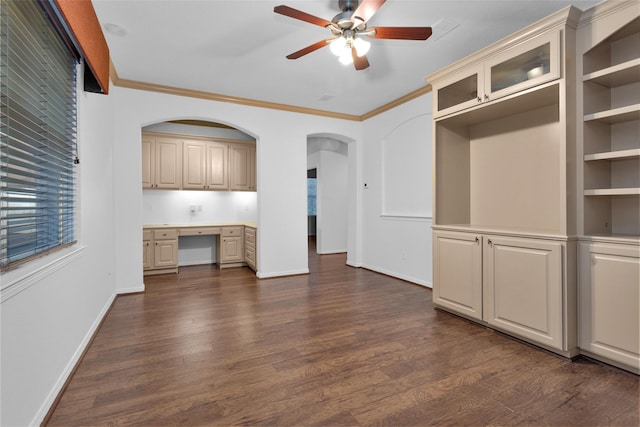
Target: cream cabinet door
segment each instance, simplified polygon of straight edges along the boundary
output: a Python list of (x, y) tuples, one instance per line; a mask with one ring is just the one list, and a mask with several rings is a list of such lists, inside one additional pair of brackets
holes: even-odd
[(145, 230), (143, 233), (143, 270), (153, 269), (153, 255), (154, 257), (153, 243), (151, 237), (151, 231)]
[(640, 371), (640, 247), (625, 245), (580, 243), (579, 251), (579, 345), (582, 349), (632, 368), (636, 373)]
[(233, 144), (229, 146), (230, 174), (230, 190), (235, 191), (256, 191), (255, 178), (255, 172), (256, 166), (255, 155), (256, 151), (255, 146), (248, 144)]
[(182, 178), (182, 141), (162, 138), (156, 138), (155, 145), (155, 176), (156, 188), (173, 189), (180, 189)]
[(482, 253), (481, 238), (478, 234), (435, 231), (433, 235), (434, 254), (433, 277), (433, 300), (436, 305), (473, 319), (482, 320)]
[(206, 175), (207, 188), (211, 190), (229, 190), (229, 182), (228, 177), (229, 173), (228, 166), (229, 161), (228, 152), (228, 144), (218, 143), (208, 143), (206, 149)]
[(563, 311), (562, 246), (561, 242), (554, 242), (523, 238), (512, 238), (492, 236), (484, 236), (484, 263), (483, 267), (484, 283), (484, 319), (488, 324), (535, 342), (557, 349), (563, 350)]
[(156, 240), (154, 244), (154, 268), (173, 267), (177, 267), (178, 263), (178, 243), (177, 238), (173, 240)]
[(183, 166), (182, 189), (197, 189), (202, 190), (206, 189), (206, 143), (199, 141), (184, 141), (183, 146)]
[(221, 263), (238, 262), (242, 262), (244, 258), (243, 253), (242, 236), (235, 237), (221, 237)]
[(142, 188), (153, 188), (155, 183), (155, 147), (154, 138), (144, 137), (142, 139)]

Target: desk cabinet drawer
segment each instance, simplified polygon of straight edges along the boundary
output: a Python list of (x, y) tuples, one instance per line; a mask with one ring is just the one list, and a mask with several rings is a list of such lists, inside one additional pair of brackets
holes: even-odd
[(184, 228), (180, 230), (180, 236), (187, 236), (208, 235), (217, 235), (221, 234), (221, 228), (217, 227), (207, 227), (203, 228)]
[(256, 240), (256, 233), (255, 229), (247, 227), (245, 227), (245, 244), (255, 244)]
[(154, 230), (154, 239), (157, 240), (162, 240), (177, 239), (178, 235), (178, 233), (176, 229), (160, 229), (158, 230)]
[(222, 231), (222, 235), (223, 237), (242, 236), (242, 232), (243, 228), (242, 226), (234, 226), (232, 227), (223, 227)]

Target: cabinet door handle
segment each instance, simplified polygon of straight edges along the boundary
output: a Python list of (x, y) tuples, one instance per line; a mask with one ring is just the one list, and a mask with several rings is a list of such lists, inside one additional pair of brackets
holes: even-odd
[(489, 97), (486, 93), (484, 96), (485, 101), (488, 101), (489, 99)]
[(476, 235), (475, 240), (476, 241), (474, 242), (479, 243), (479, 239)]
[(492, 245), (492, 240), (490, 239), (488, 239), (487, 243), (489, 244), (487, 245)]
[(482, 100), (482, 99), (479, 95), (477, 98), (477, 102), (481, 102)]

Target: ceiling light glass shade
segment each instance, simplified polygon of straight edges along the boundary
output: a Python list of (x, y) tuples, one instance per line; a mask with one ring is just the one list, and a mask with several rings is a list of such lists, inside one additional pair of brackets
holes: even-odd
[(330, 49), (333, 54), (340, 57), (343, 54), (347, 47), (347, 45), (346, 41), (344, 37), (338, 37), (330, 43)]
[(371, 44), (367, 41), (361, 38), (356, 38), (353, 43), (354, 48), (355, 46), (357, 56), (360, 57), (364, 56), (369, 51)]
[(353, 63), (353, 59), (351, 49), (347, 48), (344, 49), (344, 53), (339, 57), (339, 61), (344, 65), (348, 65)]

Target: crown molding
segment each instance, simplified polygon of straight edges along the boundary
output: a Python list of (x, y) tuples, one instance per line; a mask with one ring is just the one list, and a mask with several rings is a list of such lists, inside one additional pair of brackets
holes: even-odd
[(427, 85), (409, 93), (399, 98), (362, 115), (354, 115), (291, 105), (258, 100), (195, 90), (162, 85), (119, 78), (116, 69), (110, 60), (110, 75), (113, 85), (120, 87), (176, 95), (222, 102), (232, 103), (249, 106), (327, 117), (353, 121), (364, 121), (428, 93), (432, 90), (431, 85)]
[(382, 106), (379, 107), (361, 116), (360, 117), (360, 121), (366, 120), (382, 113), (397, 107), (414, 99), (431, 92), (433, 87), (429, 84), (426, 85)]

